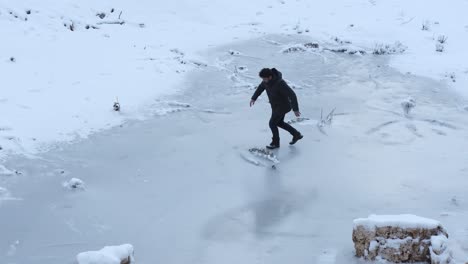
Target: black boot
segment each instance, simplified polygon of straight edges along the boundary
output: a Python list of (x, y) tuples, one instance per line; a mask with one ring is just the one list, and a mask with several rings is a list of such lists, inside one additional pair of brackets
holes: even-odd
[(298, 132), (298, 133), (293, 136), (292, 141), (288, 144), (293, 145), (299, 140), (303, 138), (303, 135), (302, 134)]
[(265, 147), (268, 149), (275, 149), (280, 147), (279, 140), (276, 140), (274, 138), (270, 144)]

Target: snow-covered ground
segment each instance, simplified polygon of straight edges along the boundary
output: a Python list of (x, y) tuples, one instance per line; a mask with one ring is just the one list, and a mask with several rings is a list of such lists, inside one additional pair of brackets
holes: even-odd
[[(458, 262), (466, 261), (468, 246), (467, 168), (465, 158), (467, 153), (468, 39), (468, 1), (324, 1), (320, 3), (284, 0), (234, 1), (114, 1), (0, 0), (0, 31), (4, 37), (0, 51), (0, 161), (0, 263), (72, 263), (78, 253), (97, 250), (107, 245), (133, 244), (137, 263), (361, 263), (353, 257), (351, 235), (354, 219), (373, 214), (415, 214), (440, 221), (448, 230), (450, 244)], [(270, 133), (267, 125), (269, 108), (264, 97), (250, 110), (248, 104), (260, 67), (279, 67), (298, 95), (304, 119), (290, 121), (307, 136), (295, 147), (286, 147), (288, 139), (283, 133), (283, 147), (267, 159), (254, 149), (269, 142)], [(122, 112), (113, 112), (112, 107), (118, 96)], [(445, 43), (437, 45), (441, 35), (447, 37)], [(374, 53), (387, 52), (391, 56), (378, 56)]]
[[(354, 257), (351, 235), (355, 219), (374, 214), (412, 214), (440, 221), (449, 234), (451, 248), (458, 263), (465, 261), (468, 248), (466, 154), (468, 120), (465, 111), (456, 106), (464, 102), (439, 82), (398, 72), (387, 66), (387, 57), (353, 56), (326, 51), (283, 53), (284, 46), (274, 43), (287, 43), (291, 37), (270, 35), (263, 38), (221, 46), (204, 54), (207, 62), (218, 66), (190, 73), (181, 85), (188, 88), (183, 94), (167, 98), (173, 101), (173, 113), (143, 121), (126, 123), (121, 127), (95, 134), (85, 140), (42, 154), (40, 159), (11, 158), (4, 166), (20, 173), (4, 182), (10, 196), (22, 200), (8, 200), (1, 203), (0, 247), (9, 263), (71, 263), (78, 253), (97, 250), (107, 245), (133, 244), (137, 263), (363, 263)], [(257, 70), (265, 64), (276, 65), (295, 88), (304, 117), (300, 121), (287, 117), (306, 137), (292, 148), (287, 145), (288, 135), (282, 134), (282, 148), (269, 158), (249, 150), (269, 143), (270, 132), (267, 126), (270, 110), (264, 95), (252, 109), (247, 105), (257, 81)], [(64, 188), (61, 183), (77, 177), (87, 186), (81, 190)], [(415, 105), (406, 116), (402, 104), (409, 98), (415, 100)], [(296, 36), (294, 43), (309, 43), (311, 39)], [(244, 55), (231, 56), (226, 50), (238, 51)], [(326, 116), (333, 108), (337, 108), (328, 123)], [(322, 123), (319, 112), (324, 112)]]
[[(198, 55), (200, 51), (236, 40), (244, 40), (272, 33), (306, 35), (320, 41), (331, 42), (343, 42), (345, 46), (359, 47), (371, 52), (376, 47), (397, 45), (404, 53), (393, 57), (390, 64), (403, 72), (409, 72), (445, 81), (462, 94), (467, 95), (468, 75), (468, 18), (464, 14), (468, 7), (468, 1), (456, 0), (446, 3), (439, 1), (379, 1), (375, 0), (357, 1), (324, 1), (320, 2), (283, 0), (235, 1), (191, 1), (187, 0), (167, 1), (142, 0), (135, 2), (125, 0), (107, 1), (75, 0), (13, 1), (1, 0), (0, 5), (0, 31), (4, 37), (1, 45), (0, 68), (2, 79), (0, 98), (0, 157), (13, 153), (33, 154), (51, 148), (56, 142), (70, 141), (119, 124), (129, 119), (141, 119), (165, 112), (167, 104), (156, 99), (184, 88), (178, 85), (186, 72), (203, 65), (203, 58)], [(447, 37), (443, 52), (435, 52), (439, 36)], [(122, 107), (122, 113), (112, 112), (112, 106), (117, 97)]]

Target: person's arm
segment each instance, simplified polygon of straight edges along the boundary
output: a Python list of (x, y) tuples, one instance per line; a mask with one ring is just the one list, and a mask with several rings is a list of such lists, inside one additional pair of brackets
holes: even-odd
[(263, 92), (265, 89), (265, 85), (264, 87), (263, 81), (257, 88), (252, 97), (250, 102), (250, 106), (253, 106), (255, 102), (258, 98)]
[(280, 90), (283, 96), (286, 96), (290, 100), (292, 108), (295, 113), (299, 113), (299, 109), (297, 97), (295, 93), (283, 79), (282, 84), (282, 86)]

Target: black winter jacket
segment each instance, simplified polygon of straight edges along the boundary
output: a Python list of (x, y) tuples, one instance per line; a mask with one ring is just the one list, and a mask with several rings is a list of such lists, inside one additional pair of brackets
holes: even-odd
[(295, 93), (282, 78), (282, 74), (277, 69), (273, 68), (272, 70), (273, 74), (273, 78), (267, 83), (262, 82), (257, 88), (251, 99), (255, 101), (261, 95), (264, 90), (266, 90), (273, 112), (281, 112), (285, 113), (289, 112), (292, 108), (293, 111), (299, 111), (298, 101)]

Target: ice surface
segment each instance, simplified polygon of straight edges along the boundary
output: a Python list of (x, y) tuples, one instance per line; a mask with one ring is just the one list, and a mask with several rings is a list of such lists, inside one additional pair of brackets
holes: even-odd
[[(22, 171), (23, 175), (0, 178), (2, 187), (24, 200), (0, 204), (0, 254), (6, 263), (51, 264), (72, 263), (78, 253), (111, 245), (130, 243), (135, 247), (135, 257), (139, 263), (203, 263), (207, 264), (270, 263), (361, 263), (354, 256), (352, 240), (353, 219), (371, 214), (415, 214), (441, 221), (459, 248), (457, 258), (464, 260), (467, 237), (466, 151), (468, 122), (465, 111), (459, 108), (465, 102), (439, 82), (411, 75), (402, 74), (388, 67), (389, 58), (370, 55), (356, 56), (326, 52), (282, 54), (281, 47), (262, 39), (242, 41), (211, 49), (200, 55), (208, 63), (224, 61), (225, 68), (209, 67), (189, 74), (181, 85), (186, 91), (157, 103), (175, 110), (181, 107), (168, 106), (166, 102), (183, 102), (191, 107), (139, 122), (130, 122), (71, 144), (60, 144), (57, 149), (33, 158), (19, 156), (11, 158), (3, 164), (11, 170)], [(246, 66), (250, 70), (240, 76), (241, 80), (256, 84), (261, 80), (256, 77), (258, 69), (270, 66), (279, 68), (288, 80), (309, 85), (296, 90), (301, 112), (307, 121), (291, 124), (304, 134), (304, 139), (293, 146), (288, 145), (291, 136), (281, 130), (281, 148), (272, 152), (280, 162), (275, 171), (268, 166), (259, 166), (241, 156), (251, 148), (262, 148), (272, 140), (268, 126), (271, 108), (263, 94), (253, 108), (248, 107), (253, 90), (239, 87), (227, 77), (234, 72), (236, 64)], [(60, 183), (76, 176), (86, 183), (86, 192), (70, 192), (63, 189)], [(310, 37), (294, 37), (283, 35), (269, 35), (264, 38), (280, 43), (310, 43)], [(335, 108), (333, 119), (325, 127), (326, 134), (321, 133), (316, 125), (322, 109), (324, 118)], [(401, 110), (401, 102), (410, 97), (418, 102), (408, 119)], [(21, 242), (11, 256), (5, 255), (16, 240)], [(243, 56), (233, 56), (226, 52), (232, 49), (242, 52)], [(439, 213), (448, 211), (457, 214), (441, 217)], [(293, 117), (290, 112), (285, 119), (290, 121)], [(416, 128), (418, 135), (406, 125)], [(456, 196), (457, 204), (450, 202)]]

